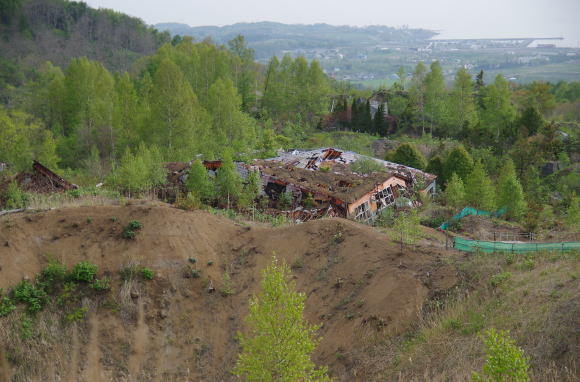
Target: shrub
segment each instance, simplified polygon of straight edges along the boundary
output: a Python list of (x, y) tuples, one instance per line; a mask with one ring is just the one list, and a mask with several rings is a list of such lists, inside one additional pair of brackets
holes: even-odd
[(314, 199), (311, 193), (308, 193), (306, 198), (302, 201), (304, 202), (302, 203), (305, 208), (313, 208), (315, 205), (316, 204)]
[(529, 358), (524, 355), (524, 351), (516, 345), (514, 340), (509, 337), (509, 332), (505, 331), (497, 331), (493, 328), (486, 331), (484, 341), (486, 348), (487, 357), (485, 365), (483, 367), (483, 375), (489, 378), (485, 378), (474, 372), (472, 380), (477, 381), (512, 382), (525, 382), (529, 381), (528, 371), (529, 367)]
[(282, 210), (283, 210), (287, 209), (291, 207), (293, 202), (293, 196), (291, 192), (284, 192), (279, 195), (278, 204), (278, 208)]
[(91, 286), (94, 290), (99, 291), (107, 291), (111, 289), (111, 282), (110, 278), (106, 277), (101, 278), (103, 279), (95, 279)]
[(16, 309), (15, 305), (10, 298), (6, 296), (2, 297), (0, 292), (0, 317), (2, 317), (6, 316)]
[(126, 239), (131, 240), (135, 239), (136, 235), (136, 231), (140, 230), (143, 226), (141, 222), (136, 220), (132, 220), (134, 221), (130, 221), (127, 225), (123, 227), (122, 236), (122, 237)]
[(137, 278), (139, 272), (139, 268), (135, 265), (131, 265), (124, 267), (120, 272), (121, 279), (125, 281), (129, 281)]
[(48, 265), (40, 274), (38, 278), (37, 283), (45, 290), (49, 292), (53, 290), (56, 283), (64, 280), (66, 275), (66, 267), (57, 261), (51, 260)]
[(43, 309), (44, 305), (47, 303), (48, 299), (47, 295), (45, 291), (39, 288), (37, 288), (26, 280), (22, 280), (14, 289), (13, 294), (14, 301), (23, 303), (27, 305), (27, 309), (30, 313), (34, 313)]
[(192, 264), (195, 264), (197, 261), (197, 259), (193, 257), (191, 257), (187, 260)]
[(141, 269), (141, 276), (146, 280), (152, 280), (154, 277), (154, 272), (149, 268), (146, 267)]
[(201, 271), (197, 269), (192, 269), (191, 272), (191, 276), (194, 278), (200, 278), (201, 276)]
[(385, 167), (380, 163), (370, 158), (360, 158), (349, 165), (350, 170), (356, 173), (363, 174), (370, 174), (374, 172), (386, 171)]
[(503, 284), (511, 278), (512, 274), (509, 272), (502, 272), (491, 277), (489, 282), (491, 286), (495, 288)]
[(25, 208), (28, 203), (28, 197), (19, 187), (16, 181), (12, 181), (8, 186), (5, 192), (4, 198), (5, 200), (5, 209), (16, 209)]
[(83, 319), (85, 314), (88, 310), (86, 307), (80, 307), (75, 309), (70, 313), (66, 315), (66, 320), (70, 322), (72, 322), (79, 321)]
[(78, 263), (74, 266), (72, 271), (70, 275), (70, 280), (78, 282), (85, 282), (89, 283), (93, 281), (96, 275), (97, 271), (97, 266), (89, 262), (85, 261)]
[(197, 210), (203, 207), (203, 203), (202, 202), (195, 192), (188, 192), (185, 197), (180, 196), (179, 195), (174, 204), (177, 208), (190, 211)]

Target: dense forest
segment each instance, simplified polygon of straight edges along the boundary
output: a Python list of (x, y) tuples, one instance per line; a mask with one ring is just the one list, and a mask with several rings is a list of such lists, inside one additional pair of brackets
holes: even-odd
[[(500, 76), (485, 84), (482, 72), (474, 78), (460, 67), (452, 84), (445, 83), (440, 63), (418, 63), (409, 81), (402, 68), (398, 81), (391, 88), (365, 92), (327, 78), (318, 62), (285, 56), (281, 59), (274, 56), (267, 65), (256, 64), (254, 52), (240, 35), (221, 45), (178, 36), (172, 39), (144, 26), (141, 21), (110, 11), (89, 9), (85, 4), (60, 0), (43, 1), (1, 0), (0, 6), (4, 49), (0, 115), (0, 161), (9, 164), (5, 175), (27, 169), (34, 158), (85, 187), (105, 181), (112, 187), (125, 190), (133, 172), (142, 176), (131, 188), (141, 190), (164, 182), (158, 167), (164, 162), (231, 157), (243, 161), (274, 155), (279, 148), (335, 146), (389, 159), (437, 174), (442, 202), (458, 207), (468, 204), (491, 210), (509, 203), (513, 220), (525, 219), (532, 229), (537, 222), (555, 221), (577, 207), (580, 189), (579, 160), (580, 83), (536, 83), (516, 86)], [(555, 171), (542, 171), (546, 163), (555, 163)], [(116, 53), (124, 51), (126, 59), (115, 61)], [(371, 112), (371, 103), (380, 100), (378, 109)], [(63, 52), (51, 48), (50, 41), (63, 48)], [(386, 142), (387, 150), (375, 150)]]

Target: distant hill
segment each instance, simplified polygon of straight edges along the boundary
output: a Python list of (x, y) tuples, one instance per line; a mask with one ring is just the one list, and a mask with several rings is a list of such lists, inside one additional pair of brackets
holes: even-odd
[(248, 45), (255, 50), (257, 58), (268, 58), (274, 54), (279, 55), (285, 51), (294, 51), (304, 49), (324, 49), (371, 46), (389, 43), (398, 44), (410, 44), (426, 40), (436, 35), (436, 32), (424, 29), (397, 28), (385, 26), (369, 26), (365, 27), (337, 26), (322, 24), (305, 25), (301, 24), (285, 24), (273, 22), (258, 22), (254, 23), (239, 23), (222, 27), (212, 26), (191, 27), (185, 24), (173, 23), (161, 23), (156, 25), (157, 29), (184, 36), (192, 36), (199, 40), (210, 38), (218, 43), (225, 43), (240, 34), (246, 38)]
[(136, 59), (144, 55), (151, 54), (163, 43), (169, 41), (169, 33), (160, 33), (155, 29), (147, 25), (140, 19), (110, 10), (94, 9), (81, 2), (61, 0), (0, 0), (0, 88), (3, 83), (16, 84), (26, 73), (48, 60), (59, 66), (66, 66), (72, 57), (84, 56), (101, 62), (111, 70), (127, 70)]

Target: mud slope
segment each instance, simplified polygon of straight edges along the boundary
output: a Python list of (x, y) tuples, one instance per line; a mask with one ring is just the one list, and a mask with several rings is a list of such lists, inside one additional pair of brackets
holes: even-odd
[[(299, 225), (277, 228), (250, 227), (204, 212), (186, 212), (163, 205), (135, 205), (129, 206), (84, 207), (11, 215), (0, 218), (0, 286), (6, 290), (24, 278), (33, 279), (52, 256), (69, 266), (85, 259), (99, 266), (99, 275), (106, 274), (113, 278), (113, 288), (108, 294), (84, 298), (82, 302), (88, 309), (85, 319), (72, 323), (64, 323), (58, 308), (47, 308), (36, 320), (34, 337), (23, 341), (16, 333), (21, 313), (15, 312), (0, 320), (0, 380), (85, 381), (115, 380), (138, 381), (227, 381), (239, 350), (235, 335), (242, 327), (248, 299), (258, 289), (261, 269), (270, 262), (274, 253), (292, 266), (297, 288), (307, 294), (306, 316), (311, 323), (323, 323), (320, 333), (323, 338), (315, 355), (315, 362), (328, 365), (335, 380), (374, 380), (362, 365), (363, 350), (386, 336), (401, 332), (410, 326), (429, 297), (454, 285), (457, 281), (454, 270), (444, 265), (431, 244), (400, 256), (397, 244), (373, 229), (342, 219), (321, 220)], [(129, 264), (148, 266), (156, 272), (153, 281), (122, 281), (118, 271)], [(122, 226), (137, 219), (144, 224), (134, 241), (121, 238)], [(191, 277), (191, 268), (199, 269), (201, 278)]]

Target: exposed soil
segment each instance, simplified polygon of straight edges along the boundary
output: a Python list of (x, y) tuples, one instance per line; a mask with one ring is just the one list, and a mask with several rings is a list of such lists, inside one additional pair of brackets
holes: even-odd
[[(401, 256), (398, 243), (372, 228), (342, 219), (325, 219), (288, 227), (272, 228), (243, 225), (203, 211), (187, 212), (161, 204), (69, 208), (36, 213), (19, 213), (0, 218), (0, 288), (9, 288), (24, 278), (33, 279), (52, 256), (69, 266), (85, 259), (99, 266), (99, 272), (114, 278), (110, 294), (82, 303), (89, 308), (86, 318), (60, 333), (53, 342), (37, 344), (52, 349), (39, 352), (34, 362), (22, 363), (14, 356), (13, 341), (5, 335), (10, 324), (0, 325), (0, 381), (17, 376), (22, 380), (223, 381), (234, 380), (230, 373), (240, 349), (235, 334), (244, 328), (243, 319), (248, 313), (248, 298), (258, 290), (261, 269), (270, 262), (274, 254), (292, 267), (297, 289), (307, 295), (305, 314), (309, 322), (322, 324), (320, 331), (322, 339), (314, 357), (315, 363), (328, 365), (332, 376), (339, 381), (380, 380), (365, 367), (363, 349), (410, 328), (429, 299), (457, 283), (456, 271), (442, 261), (444, 235), (429, 229), (429, 237)], [(155, 280), (122, 282), (118, 271), (130, 263), (153, 268)], [(122, 226), (137, 219), (144, 224), (134, 241), (121, 238)], [(234, 294), (219, 293), (228, 289), (225, 272), (231, 276), (230, 288)], [(191, 268), (199, 269), (201, 278), (191, 277)]]

